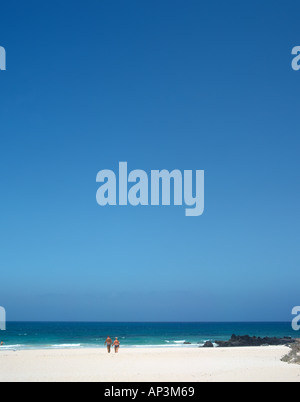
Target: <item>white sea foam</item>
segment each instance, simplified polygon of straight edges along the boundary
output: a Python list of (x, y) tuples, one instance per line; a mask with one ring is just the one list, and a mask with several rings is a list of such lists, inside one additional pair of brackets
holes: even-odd
[[(18, 344), (14, 345), (8, 345), (0, 346), (0, 352), (3, 351), (29, 350), (37, 350), (66, 349), (91, 348), (99, 348), (99, 344), (65, 344), (43, 345), (27, 345)], [(153, 348), (193, 348), (201, 346), (201, 344), (191, 343), (193, 344), (184, 344), (185, 341), (170, 341), (166, 340), (164, 344), (132, 345), (122, 345), (123, 348), (138, 348), (142, 349)]]
[(29, 350), (48, 349), (63, 349), (80, 348), (82, 344), (68, 344), (48, 345), (25, 345), (18, 344), (14, 345), (6, 345), (0, 346), (0, 351), (4, 351), (25, 350)]
[(77, 348), (81, 347), (81, 344), (61, 344), (57, 345), (52, 345), (51, 348)]
[(6, 345), (0, 346), (0, 350), (13, 350), (21, 348), (24, 348), (25, 346), (26, 345), (22, 345), (16, 344), (18, 345)]
[(179, 345), (178, 343), (176, 344), (172, 343), (174, 344), (170, 344), (148, 345), (127, 345), (123, 347), (126, 348), (140, 348), (144, 349), (151, 348), (192, 348), (199, 347), (199, 345), (197, 344), (191, 344), (185, 345), (181, 343)]

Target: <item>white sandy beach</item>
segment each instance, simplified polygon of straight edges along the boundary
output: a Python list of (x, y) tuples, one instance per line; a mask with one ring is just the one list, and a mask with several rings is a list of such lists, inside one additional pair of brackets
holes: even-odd
[(12, 352), (4, 351), (0, 352), (0, 382), (81, 382), (85, 381), (98, 382), (129, 382), (133, 381), (142, 382), (227, 382), (231, 381), (238, 382), (244, 381), (251, 382), (300, 382), (300, 366), (284, 363), (280, 360), (289, 350), (285, 347), (261, 347), (263, 348), (205, 349), (187, 349), (183, 348), (171, 349), (121, 349), (118, 355), (113, 354), (108, 355), (105, 349), (49, 350), (23, 351)]

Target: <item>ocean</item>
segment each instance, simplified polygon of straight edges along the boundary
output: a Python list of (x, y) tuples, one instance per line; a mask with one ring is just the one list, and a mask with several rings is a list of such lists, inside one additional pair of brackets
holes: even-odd
[[(299, 334), (292, 330), (291, 323), (195, 323), (93, 323), (33, 322), (8, 322), (6, 331), (0, 331), (0, 341), (5, 342), (0, 350), (47, 349), (74, 348), (92, 348), (96, 347), (103, 348), (106, 337), (119, 337), (122, 347), (130, 347), (134, 348), (145, 347), (165, 347), (170, 348), (193, 347), (202, 345), (207, 341), (228, 340), (232, 334), (241, 335), (279, 337), (290, 336), (299, 338)], [(187, 346), (185, 342), (191, 343)]]

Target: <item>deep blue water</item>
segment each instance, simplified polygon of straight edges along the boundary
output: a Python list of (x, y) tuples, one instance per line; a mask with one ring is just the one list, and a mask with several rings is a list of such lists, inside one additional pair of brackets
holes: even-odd
[[(241, 335), (259, 336), (263, 337), (268, 336), (285, 337), (283, 336), (299, 337), (299, 334), (293, 331), (290, 323), (30, 323), (7, 323), (7, 331), (0, 332), (0, 341), (4, 341), (4, 349), (51, 348), (78, 347), (104, 347), (104, 342), (107, 336), (120, 338), (121, 346), (128, 347), (192, 347), (203, 343), (208, 340), (212, 341), (219, 340), (228, 340), (232, 334)], [(182, 343), (189, 342), (193, 345), (186, 346)]]

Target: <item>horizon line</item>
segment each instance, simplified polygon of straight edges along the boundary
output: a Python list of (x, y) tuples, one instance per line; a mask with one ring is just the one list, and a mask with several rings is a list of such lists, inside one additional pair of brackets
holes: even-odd
[(118, 324), (122, 323), (143, 324), (169, 323), (174, 324), (178, 323), (179, 324), (188, 323), (192, 324), (193, 323), (205, 324), (207, 323), (211, 324), (215, 323), (219, 324), (222, 323), (235, 324), (264, 323), (290, 323), (290, 321), (267, 321), (261, 320), (255, 321), (257, 320), (245, 321), (93, 321), (95, 320), (90, 321), (86, 320), (84, 321), (78, 320), (80, 321), (68, 320), (56, 320), (58, 321), (50, 320), (11, 320), (6, 323), (101, 323), (114, 324), (114, 323)]

